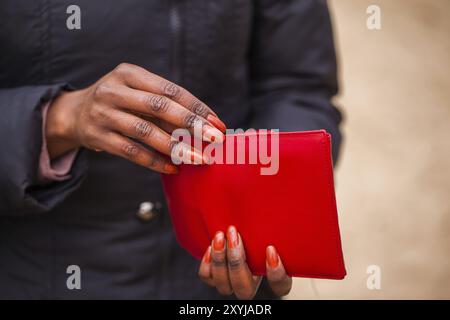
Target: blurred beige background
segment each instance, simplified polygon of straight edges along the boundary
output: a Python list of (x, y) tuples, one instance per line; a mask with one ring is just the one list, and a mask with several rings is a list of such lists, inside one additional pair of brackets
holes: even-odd
[[(341, 94), (337, 101), (347, 116), (343, 127), (345, 143), (336, 174), (337, 198), (344, 253), (348, 275), (344, 281), (296, 279), (290, 299), (381, 299), (450, 298), (450, 58), (450, 0), (330, 0), (339, 55), (341, 76)], [(372, 4), (380, 5), (382, 28), (376, 32), (366, 28), (366, 8)], [(369, 290), (366, 285), (368, 265), (378, 265), (381, 269), (381, 290)]]

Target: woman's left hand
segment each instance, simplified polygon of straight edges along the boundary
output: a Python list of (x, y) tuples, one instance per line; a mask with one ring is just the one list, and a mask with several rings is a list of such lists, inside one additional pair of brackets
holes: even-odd
[[(246, 262), (246, 257), (243, 243), (239, 234), (234, 226), (230, 226), (227, 231), (226, 238), (222, 231), (217, 232), (212, 242), (212, 246), (208, 247), (203, 257), (199, 270), (199, 277), (207, 284), (214, 287), (223, 295), (230, 295), (234, 293), (238, 299), (251, 299), (255, 296), (262, 279), (260, 276), (253, 276)], [(273, 246), (266, 247), (266, 275), (268, 282), (274, 293), (278, 296), (284, 296), (290, 292), (292, 285), (292, 278), (287, 275), (284, 268), (281, 260), (276, 250)]]

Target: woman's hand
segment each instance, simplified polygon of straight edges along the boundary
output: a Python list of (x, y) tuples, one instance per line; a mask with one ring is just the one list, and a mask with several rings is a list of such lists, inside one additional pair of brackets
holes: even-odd
[[(239, 234), (234, 226), (230, 226), (227, 231), (226, 239), (222, 231), (217, 232), (210, 247), (206, 250), (199, 269), (199, 277), (207, 284), (214, 287), (223, 295), (230, 295), (234, 293), (238, 299), (252, 299), (255, 295), (261, 281), (261, 276), (253, 276), (247, 264), (243, 242)], [(281, 260), (276, 250), (273, 246), (268, 246), (266, 250), (266, 266), (268, 282), (275, 294), (279, 296), (284, 296), (290, 292), (292, 285), (292, 278), (287, 276)]]
[[(91, 149), (108, 152), (120, 156), (145, 167), (164, 173), (175, 173), (177, 169), (167, 158), (160, 155), (181, 154), (185, 157), (203, 162), (202, 153), (172, 139), (169, 133), (176, 128), (187, 128), (194, 134), (194, 127), (202, 126), (202, 140), (221, 142), (225, 126), (211, 109), (186, 90), (138, 66), (122, 63), (111, 72), (86, 89), (64, 93), (53, 101), (47, 116), (46, 137), (50, 157), (54, 158), (68, 151), (82, 146)], [(132, 140), (137, 140), (151, 147), (158, 152), (153, 152)]]

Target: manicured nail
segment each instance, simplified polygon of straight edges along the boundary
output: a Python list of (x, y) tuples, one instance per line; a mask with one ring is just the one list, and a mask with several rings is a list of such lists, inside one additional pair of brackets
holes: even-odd
[(239, 244), (239, 239), (236, 228), (234, 226), (230, 226), (228, 229), (227, 236), (227, 242), (230, 248), (236, 248)]
[(208, 264), (211, 262), (211, 246), (209, 246), (206, 251), (204, 258), (204, 262)]
[(226, 129), (226, 125), (217, 117), (211, 114), (209, 114), (206, 119), (218, 129), (222, 132), (225, 133)]
[(169, 174), (174, 174), (178, 172), (178, 168), (175, 166), (171, 164), (165, 164), (164, 169), (165, 172)]
[(224, 134), (217, 129), (208, 125), (204, 125), (203, 130), (203, 140), (208, 142), (221, 143), (224, 141)]
[(225, 241), (225, 240), (223, 232), (219, 231), (220, 232), (217, 232), (214, 238), (213, 243), (213, 247), (215, 251), (220, 251), (224, 249)]
[(274, 268), (276, 268), (279, 264), (279, 257), (277, 253), (275, 248), (272, 246), (268, 246), (266, 250), (266, 255), (269, 266), (269, 267)]

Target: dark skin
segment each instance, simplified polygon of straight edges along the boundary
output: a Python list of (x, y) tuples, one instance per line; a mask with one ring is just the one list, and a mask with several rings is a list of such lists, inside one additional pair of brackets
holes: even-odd
[[(199, 277), (207, 284), (216, 288), (219, 293), (223, 295), (229, 295), (234, 294), (239, 299), (251, 299), (255, 296), (262, 279), (260, 276), (253, 276), (246, 262), (244, 245), (241, 237), (235, 226), (229, 226), (225, 236), (222, 231), (217, 232), (212, 242), (212, 245), (207, 248), (199, 268)], [(287, 275), (281, 260), (274, 246), (268, 246), (266, 249), (266, 276), (269, 284), (273, 292), (278, 296), (283, 296), (289, 293), (292, 287), (292, 278)]]
[[(186, 90), (138, 66), (127, 64), (122, 64), (90, 86), (81, 90), (63, 93), (53, 102), (47, 117), (46, 135), (50, 157), (55, 158), (71, 150), (81, 147), (107, 152), (124, 158), (143, 166), (162, 173), (176, 173), (177, 169), (165, 155), (170, 156), (172, 152), (183, 153), (193, 159), (202, 159), (202, 155), (196, 150), (172, 140), (170, 134), (174, 128), (185, 128), (194, 133), (193, 126), (201, 126), (204, 141), (223, 141), (224, 124), (210, 108)], [(130, 139), (134, 138), (153, 148), (156, 152), (150, 151)]]
[[(160, 173), (173, 174), (177, 172), (177, 167), (173, 164), (168, 156), (175, 154), (201, 162), (205, 160), (199, 151), (172, 139), (170, 135), (176, 128), (186, 128), (194, 134), (194, 127), (202, 127), (201, 139), (208, 142), (220, 142), (224, 140), (225, 125), (210, 108), (185, 89), (136, 65), (122, 64), (87, 88), (71, 92), (64, 92), (52, 102), (48, 112), (45, 133), (50, 158), (54, 159), (72, 150), (82, 147), (89, 149), (108, 152)], [(218, 232), (202, 260), (199, 270), (199, 276), (207, 284), (215, 287), (223, 295), (235, 294), (238, 299), (253, 299), (262, 278), (253, 276), (245, 260), (245, 252), (242, 240), (235, 227), (229, 227), (226, 237), (223, 232)], [(268, 246), (266, 253), (267, 279), (275, 294), (282, 296), (291, 291), (292, 279), (287, 276), (282, 263), (274, 247)], [(154, 151), (144, 148), (143, 144), (151, 147)], [(141, 144), (134, 141), (130, 138), (138, 140)]]

